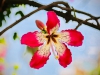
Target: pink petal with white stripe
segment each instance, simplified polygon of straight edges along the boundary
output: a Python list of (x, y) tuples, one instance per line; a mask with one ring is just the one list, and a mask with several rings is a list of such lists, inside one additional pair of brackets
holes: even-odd
[(66, 45), (65, 44), (66, 49), (65, 49), (63, 54), (59, 56), (59, 59), (58, 59), (61, 66), (63, 66), (65, 68), (72, 62), (72, 58), (70, 50), (68, 49)]
[(81, 46), (83, 42), (84, 37), (81, 33), (81, 32), (75, 30), (69, 29), (71, 30), (63, 30), (62, 32), (69, 35), (68, 36), (67, 39), (70, 41), (65, 41), (69, 44), (67, 45), (76, 46)]
[(43, 44), (43, 39), (42, 35), (43, 37), (42, 33), (41, 33), (37, 31), (33, 32), (29, 32), (25, 34), (21, 37), (21, 44), (24, 44), (31, 47), (37, 47)]
[(49, 58), (50, 54), (51, 54), (50, 51), (50, 46), (48, 45), (42, 45), (44, 46), (40, 46), (38, 51), (34, 54), (30, 62), (30, 67), (37, 69), (38, 69), (44, 66)]
[[(50, 30), (55, 27), (57, 27), (57, 29), (60, 27), (60, 22), (55, 12), (53, 11), (48, 11), (47, 13), (47, 17), (48, 19), (46, 24), (47, 26), (47, 30), (49, 34), (50, 32)], [(57, 25), (58, 25), (59, 26), (57, 26)]]
[(69, 65), (72, 61), (71, 52), (70, 51), (64, 43), (57, 42), (59, 43), (55, 44), (55, 48), (58, 55), (59, 64), (65, 68), (65, 66), (66, 68), (68, 64)]

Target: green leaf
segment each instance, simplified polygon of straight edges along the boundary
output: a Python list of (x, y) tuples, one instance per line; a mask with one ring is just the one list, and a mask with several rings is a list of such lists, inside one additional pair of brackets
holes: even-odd
[(16, 32), (13, 34), (13, 38), (14, 40), (19, 39), (18, 34)]
[(23, 5), (21, 6), (25, 8), (25, 4), (21, 4)]
[(18, 15), (19, 14), (22, 18), (24, 15), (22, 11), (18, 11), (18, 13), (17, 11), (15, 15)]
[(25, 4), (22, 4), (18, 6), (20, 7), (20, 6), (25, 8)]
[(28, 46), (27, 46), (26, 50), (27, 52), (32, 54), (33, 55), (38, 49), (38, 47), (32, 48)]
[(41, 32), (45, 34), (47, 33), (47, 32), (44, 28)]
[(10, 9), (11, 8), (7, 9), (7, 13), (6, 16), (8, 16), (8, 18), (11, 12)]

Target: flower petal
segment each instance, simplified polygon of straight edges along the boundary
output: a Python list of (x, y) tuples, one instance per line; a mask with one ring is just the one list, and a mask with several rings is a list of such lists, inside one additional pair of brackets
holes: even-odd
[(46, 24), (47, 26), (47, 30), (49, 34), (50, 32), (50, 30), (55, 27), (58, 29), (60, 25), (60, 22), (55, 12), (53, 11), (48, 11), (47, 14), (48, 19)]
[(23, 44), (27, 45), (31, 47), (37, 47), (43, 44), (44, 38), (43, 39), (43, 34), (37, 31), (33, 32), (29, 32), (25, 34), (21, 37), (21, 44)]
[(68, 65), (72, 62), (72, 58), (70, 50), (68, 49), (66, 45), (65, 44), (66, 49), (62, 55), (60, 55), (59, 60), (60, 65), (64, 67), (64, 68), (68, 66), (66, 65)]
[(64, 43), (57, 42), (59, 43), (55, 44), (55, 48), (58, 55), (59, 64), (64, 67), (68, 67), (66, 66), (69, 65), (72, 61), (71, 52), (70, 51)]
[(51, 54), (50, 51), (50, 46), (48, 45), (42, 45), (44, 46), (40, 46), (38, 51), (34, 54), (30, 62), (30, 67), (37, 69), (38, 69), (44, 66), (49, 58), (50, 54)]
[(59, 36), (57, 37), (56, 38), (56, 39), (63, 43), (69, 42), (69, 33), (64, 31), (63, 31), (59, 33), (57, 33), (55, 34)]
[(81, 33), (81, 32), (75, 30), (69, 29), (71, 30), (63, 30), (62, 33), (64, 33), (68, 34), (67, 41), (65, 41), (69, 44), (67, 45), (76, 46), (81, 46), (83, 41), (84, 37)]

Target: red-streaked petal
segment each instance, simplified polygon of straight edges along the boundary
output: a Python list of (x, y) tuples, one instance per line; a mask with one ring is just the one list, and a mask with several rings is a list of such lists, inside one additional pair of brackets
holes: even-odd
[(51, 54), (50, 51), (50, 46), (42, 45), (44, 46), (40, 46), (38, 51), (34, 54), (30, 62), (30, 67), (33, 68), (38, 69), (44, 66), (49, 58), (50, 54)]
[(70, 50), (68, 49), (66, 45), (65, 44), (66, 50), (63, 51), (65, 52), (61, 55), (60, 55), (58, 60), (59, 60), (60, 65), (64, 67), (64, 68), (68, 66), (72, 61), (72, 58)]
[(71, 52), (70, 51), (64, 43), (57, 42), (56, 44), (55, 42), (55, 49), (58, 55), (59, 64), (64, 67), (68, 67), (66, 66), (69, 65), (72, 61)]
[(58, 25), (59, 26), (60, 26), (60, 22), (55, 12), (53, 11), (48, 11), (47, 14), (48, 19), (46, 24), (47, 26), (47, 30), (49, 34), (50, 32), (50, 30)]
[(45, 27), (43, 23), (44, 22), (39, 21), (41, 20), (37, 20), (35, 21), (37, 26), (40, 30), (43, 30), (44, 26)]
[[(21, 37), (21, 44), (24, 44), (31, 47), (37, 47), (43, 44), (44, 43), (40, 41), (42, 40), (40, 40), (38, 34), (40, 34), (40, 33), (36, 31), (34, 32), (29, 32), (25, 34)], [(41, 33), (41, 35), (42, 35), (42, 34)]]
[(75, 46), (81, 46), (83, 42), (84, 37), (81, 33), (81, 32), (75, 30), (69, 29), (71, 30), (65, 30), (61, 31), (64, 32), (68, 34), (69, 34), (69, 39), (68, 37), (69, 41), (67, 41), (68, 45)]

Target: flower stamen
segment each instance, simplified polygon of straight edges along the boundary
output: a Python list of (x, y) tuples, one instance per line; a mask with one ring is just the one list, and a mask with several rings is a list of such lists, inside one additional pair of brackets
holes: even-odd
[(52, 44), (51, 43), (51, 47), (54, 57), (55, 55), (55, 59), (58, 59), (59, 57), (55, 52)]

